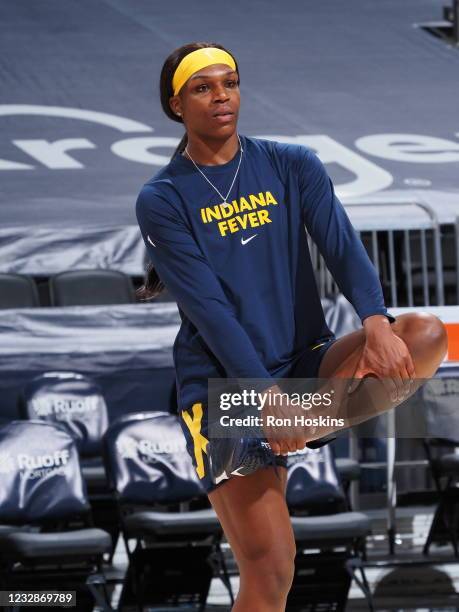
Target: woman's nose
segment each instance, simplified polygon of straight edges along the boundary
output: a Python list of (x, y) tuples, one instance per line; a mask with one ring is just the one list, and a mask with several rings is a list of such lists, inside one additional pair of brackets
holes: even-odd
[(217, 87), (215, 91), (215, 99), (221, 100), (225, 100), (229, 98), (228, 93), (225, 88), (224, 86), (217, 86)]

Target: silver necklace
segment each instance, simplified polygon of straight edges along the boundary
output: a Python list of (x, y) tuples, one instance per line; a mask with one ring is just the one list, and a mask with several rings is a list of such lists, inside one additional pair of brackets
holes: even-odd
[(219, 195), (223, 200), (223, 204), (228, 204), (227, 199), (232, 189), (241, 165), (243, 150), (239, 135), (237, 135), (238, 137), (240, 148), (240, 156), (239, 161), (233, 180), (225, 198), (217, 188), (205, 175), (197, 165), (189, 153), (186, 146), (184, 150), (196, 168), (204, 178)]

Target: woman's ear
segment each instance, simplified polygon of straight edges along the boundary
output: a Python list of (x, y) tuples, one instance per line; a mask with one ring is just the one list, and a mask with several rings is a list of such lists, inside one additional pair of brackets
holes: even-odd
[(174, 96), (169, 99), (169, 104), (172, 110), (172, 112), (178, 116), (182, 116), (181, 102), (178, 96)]

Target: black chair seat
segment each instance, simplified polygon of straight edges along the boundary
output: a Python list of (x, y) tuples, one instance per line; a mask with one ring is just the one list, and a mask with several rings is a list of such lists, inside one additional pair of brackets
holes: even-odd
[(108, 489), (108, 483), (106, 474), (104, 466), (96, 466), (82, 465), (82, 474), (87, 486), (90, 491), (94, 490), (98, 490), (105, 491)]
[(357, 512), (346, 512), (342, 513), (321, 516), (303, 517), (292, 517), (292, 523), (296, 541), (307, 542), (332, 541), (337, 540), (341, 541), (364, 537), (371, 533), (371, 523), (369, 518), (365, 514)]
[(111, 551), (112, 542), (109, 534), (100, 529), (90, 528), (85, 529), (52, 533), (30, 533), (18, 532), (6, 533), (0, 532), (0, 555), (5, 557), (21, 559), (33, 559), (47, 557), (72, 557), (94, 555), (100, 555)]
[(173, 536), (171, 535), (212, 534), (218, 534), (221, 530), (220, 523), (213, 509), (205, 509), (201, 510), (184, 512), (159, 512), (153, 511), (137, 512), (132, 514), (125, 518), (125, 526), (130, 535), (152, 533), (150, 534)]
[(335, 462), (337, 470), (342, 480), (347, 481), (354, 481), (359, 480), (361, 473), (360, 463), (353, 459), (349, 458), (336, 458)]

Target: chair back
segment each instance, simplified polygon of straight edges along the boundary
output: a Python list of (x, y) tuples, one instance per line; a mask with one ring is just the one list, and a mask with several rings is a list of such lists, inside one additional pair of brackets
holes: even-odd
[(0, 273), (0, 309), (19, 308), (39, 307), (39, 297), (37, 287), (33, 279), (29, 276), (11, 273)]
[(104, 437), (106, 468), (111, 484), (116, 491), (121, 502), (148, 505), (152, 503), (171, 504), (190, 500), (195, 497), (203, 496), (204, 492), (186, 448), (186, 442), (177, 416), (163, 412), (149, 412), (130, 415), (120, 418), (109, 427)]
[(53, 519), (62, 519), (87, 513), (89, 508), (79, 462), (78, 451), (74, 440), (64, 428), (56, 424), (39, 421), (13, 421), (0, 428), (0, 522), (12, 524), (39, 523)]
[(80, 454), (85, 458), (101, 454), (102, 448), (102, 438), (108, 426), (107, 408), (100, 387), (90, 377), (74, 372), (47, 372), (35, 378), (25, 387), (20, 402), (20, 412), (22, 417), (33, 420), (41, 420), (49, 422), (57, 422), (63, 425), (76, 440)]
[(286, 498), (288, 506), (293, 510), (305, 511), (309, 514), (333, 512), (338, 508), (345, 506), (345, 497), (330, 446), (324, 446), (318, 449), (304, 449), (288, 455), (288, 470)]
[(50, 293), (51, 303), (55, 306), (105, 305), (135, 303), (135, 294), (132, 282), (129, 276), (119, 271), (103, 269), (92, 270), (70, 271), (60, 273), (50, 278)]

